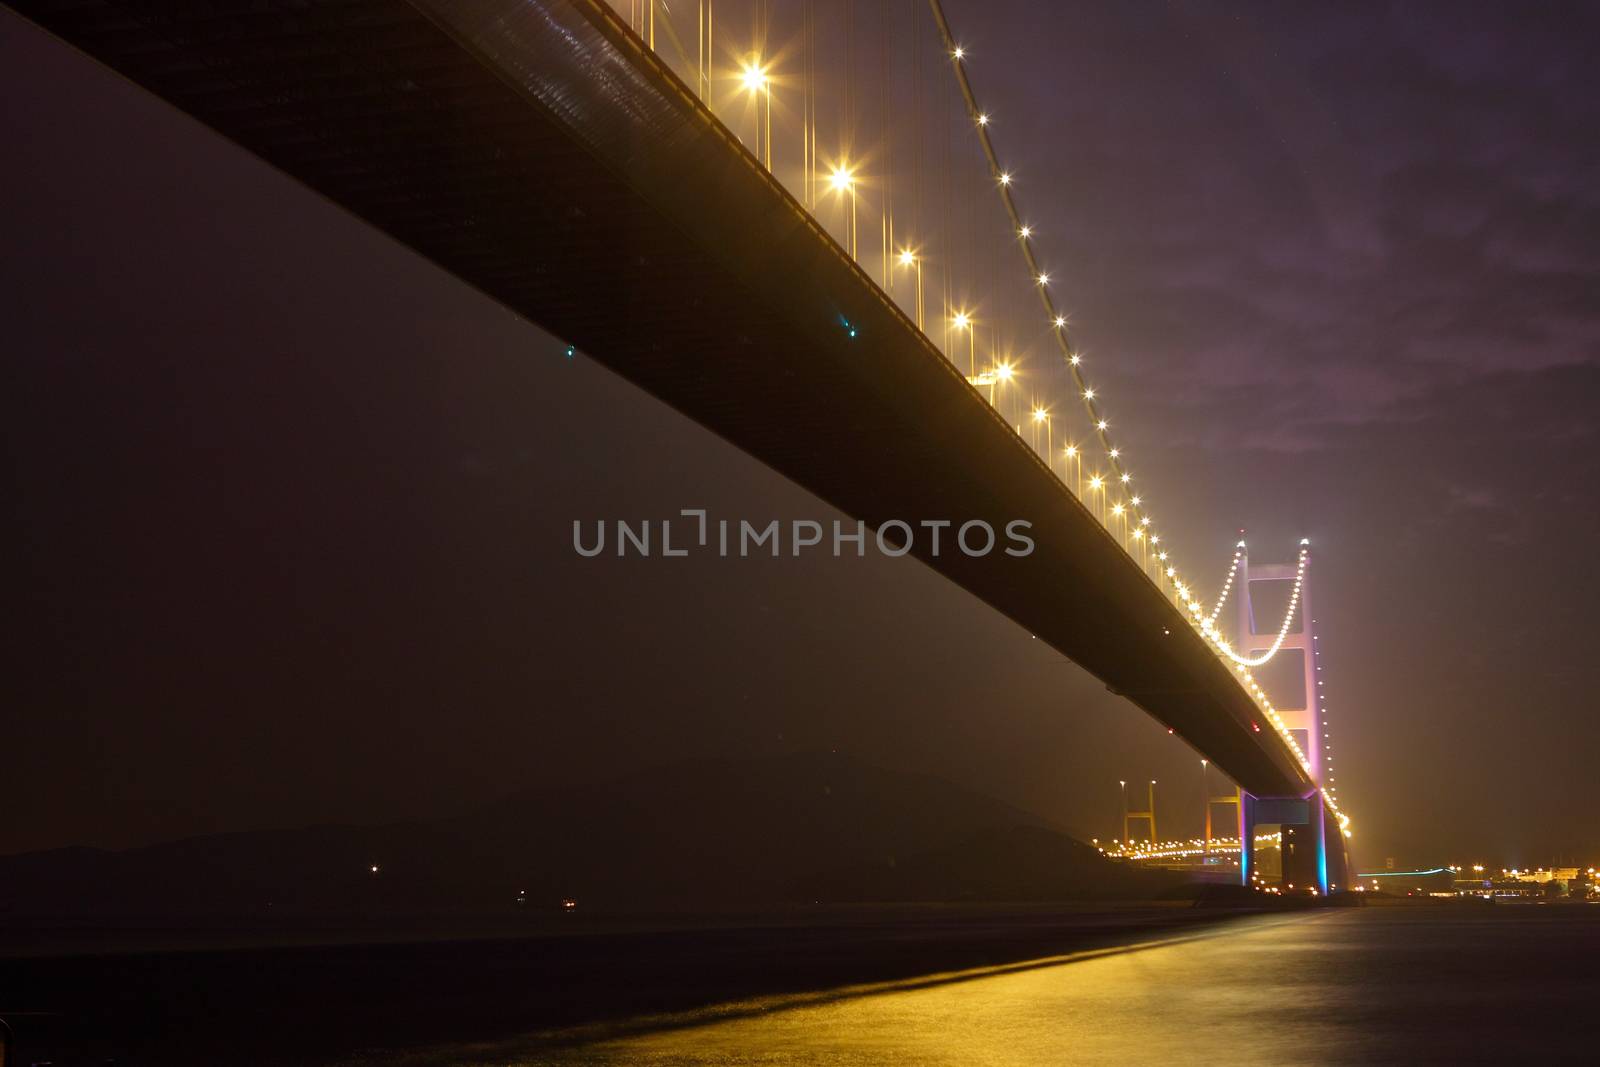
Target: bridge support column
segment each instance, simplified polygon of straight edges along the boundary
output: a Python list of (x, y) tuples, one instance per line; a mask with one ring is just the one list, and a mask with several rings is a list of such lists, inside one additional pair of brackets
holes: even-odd
[(1320, 895), (1325, 898), (1329, 894), (1327, 820), (1324, 799), (1319, 789), (1310, 796), (1310, 813), (1309, 828), (1314, 835), (1317, 888)]
[(1241, 884), (1247, 886), (1251, 884), (1255, 869), (1255, 860), (1253, 850), (1255, 831), (1255, 797), (1240, 789), (1238, 810), (1239, 824), (1240, 860)]
[(1342, 829), (1331, 812), (1324, 807), (1324, 844), (1326, 859), (1326, 868), (1329, 892), (1348, 891), (1351, 887), (1348, 854)]
[(1242, 792), (1240, 805), (1241, 883), (1249, 886), (1257, 872), (1257, 863), (1253, 851), (1255, 835), (1259, 825), (1278, 825), (1280, 832), (1280, 879), (1284, 886), (1299, 890), (1313, 886), (1325, 897), (1329, 891), (1330, 877), (1328, 814), (1319, 790), (1304, 796), (1280, 797), (1257, 797)]

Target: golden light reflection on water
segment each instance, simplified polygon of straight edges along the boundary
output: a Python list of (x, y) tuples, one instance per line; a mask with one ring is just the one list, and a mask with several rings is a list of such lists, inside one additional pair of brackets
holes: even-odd
[(1436, 906), (1418, 900), (1418, 906), (1364, 907), (1242, 919), (1187, 936), (1139, 946), (894, 984), (722, 1005), (689, 1014), (591, 1029), (361, 1060), (418, 1067), (485, 1065), (528, 1067), (737, 1067), (807, 1067), (878, 1064), (980, 1067), (1047, 1064), (1393, 1064), (1530, 1061), (1591, 1062), (1600, 1040), (1600, 979), (1572, 962), (1600, 957), (1600, 907)]
[(577, 1065), (771, 1065), (856, 1064), (999, 1065), (1068, 1063), (1219, 1062), (1305, 1062), (1306, 1049), (1318, 1047), (1315, 1011), (1296, 1012), (1291, 1005), (1318, 994), (1316, 972), (1306, 969), (1307, 955), (1327, 950), (1319, 931), (1344, 915), (1319, 913), (1250, 921), (1217, 934), (1174, 939), (1135, 949), (1091, 953), (1053, 964), (1005, 968), (961, 979), (914, 983), (775, 1008), (767, 1001), (716, 1008), (725, 1018), (701, 1022), (687, 1018), (671, 1029), (488, 1061), (542, 1067)]

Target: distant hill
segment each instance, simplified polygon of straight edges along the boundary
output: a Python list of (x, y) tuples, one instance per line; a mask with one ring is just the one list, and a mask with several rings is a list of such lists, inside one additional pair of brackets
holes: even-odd
[(365, 827), (337, 826), (213, 835), (118, 852), (77, 848), (0, 857), (0, 915), (258, 915), (489, 912), (554, 908), (567, 897), (590, 909), (706, 909), (808, 902), (1068, 899), (1090, 897), (1151, 897), (1173, 883), (1165, 876), (1116, 866), (1036, 816), (934, 777), (887, 770), (835, 754), (810, 754), (749, 761), (697, 760), (653, 768), (601, 785), (519, 792), (460, 818)]

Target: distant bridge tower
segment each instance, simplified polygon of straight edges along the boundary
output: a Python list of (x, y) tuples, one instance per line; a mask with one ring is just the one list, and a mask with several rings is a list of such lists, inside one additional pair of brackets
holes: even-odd
[(1131, 841), (1130, 822), (1137, 820), (1147, 821), (1150, 844), (1155, 845), (1157, 841), (1155, 802), (1154, 790), (1157, 783), (1151, 779), (1148, 784), (1148, 795), (1147, 808), (1143, 810), (1131, 810), (1127, 808), (1126, 790), (1124, 785), (1123, 842)]
[[(1321, 784), (1324, 780), (1323, 746), (1325, 731), (1321, 718), (1320, 696), (1315, 676), (1315, 637), (1312, 613), (1310, 562), (1308, 541), (1302, 540), (1306, 570), (1301, 580), (1299, 601), (1295, 619), (1279, 648), (1279, 653), (1297, 650), (1301, 651), (1304, 698), (1298, 707), (1291, 701), (1292, 693), (1267, 691), (1282, 720), (1310, 763), (1314, 778)], [(1271, 629), (1264, 632), (1257, 629), (1251, 594), (1251, 583), (1261, 581), (1295, 581), (1299, 567), (1297, 563), (1259, 565), (1252, 567), (1247, 550), (1241, 540), (1238, 572), (1236, 576), (1237, 648), (1246, 655), (1255, 656), (1265, 651), (1277, 639), (1276, 620), (1263, 620)]]

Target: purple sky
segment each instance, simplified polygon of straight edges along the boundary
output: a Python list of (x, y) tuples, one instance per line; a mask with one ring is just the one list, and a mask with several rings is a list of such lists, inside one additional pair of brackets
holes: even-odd
[[(1042, 812), (1086, 837), (1112, 832), (1118, 778), (1160, 778), (1171, 832), (1199, 829), (1199, 782), (1193, 754), (1010, 624), (910, 561), (586, 565), (568, 547), (573, 517), (658, 516), (703, 503), (726, 514), (828, 516), (817, 503), (664, 408), (357, 223), (7, 14), (0, 16), (0, 121), (5, 345), (15, 387), (3, 391), (19, 591), (12, 598), (17, 692), (0, 803), (0, 851), (80, 843), (122, 845), (207, 830), (442, 813), (528, 783), (584, 779), (679, 754), (832, 746), (954, 778)], [(1600, 730), (1592, 684), (1600, 396), (1600, 95), (1594, 74), (1600, 15), (1584, 6), (1067, 4), (950, 0), (950, 12), (1051, 272), (1154, 507), (1210, 596), (1241, 526), (1260, 560), (1285, 559), (1310, 536), (1341, 798), (1356, 820), (1358, 862), (1539, 861), (1600, 850), (1600, 807), (1591, 788)]]

